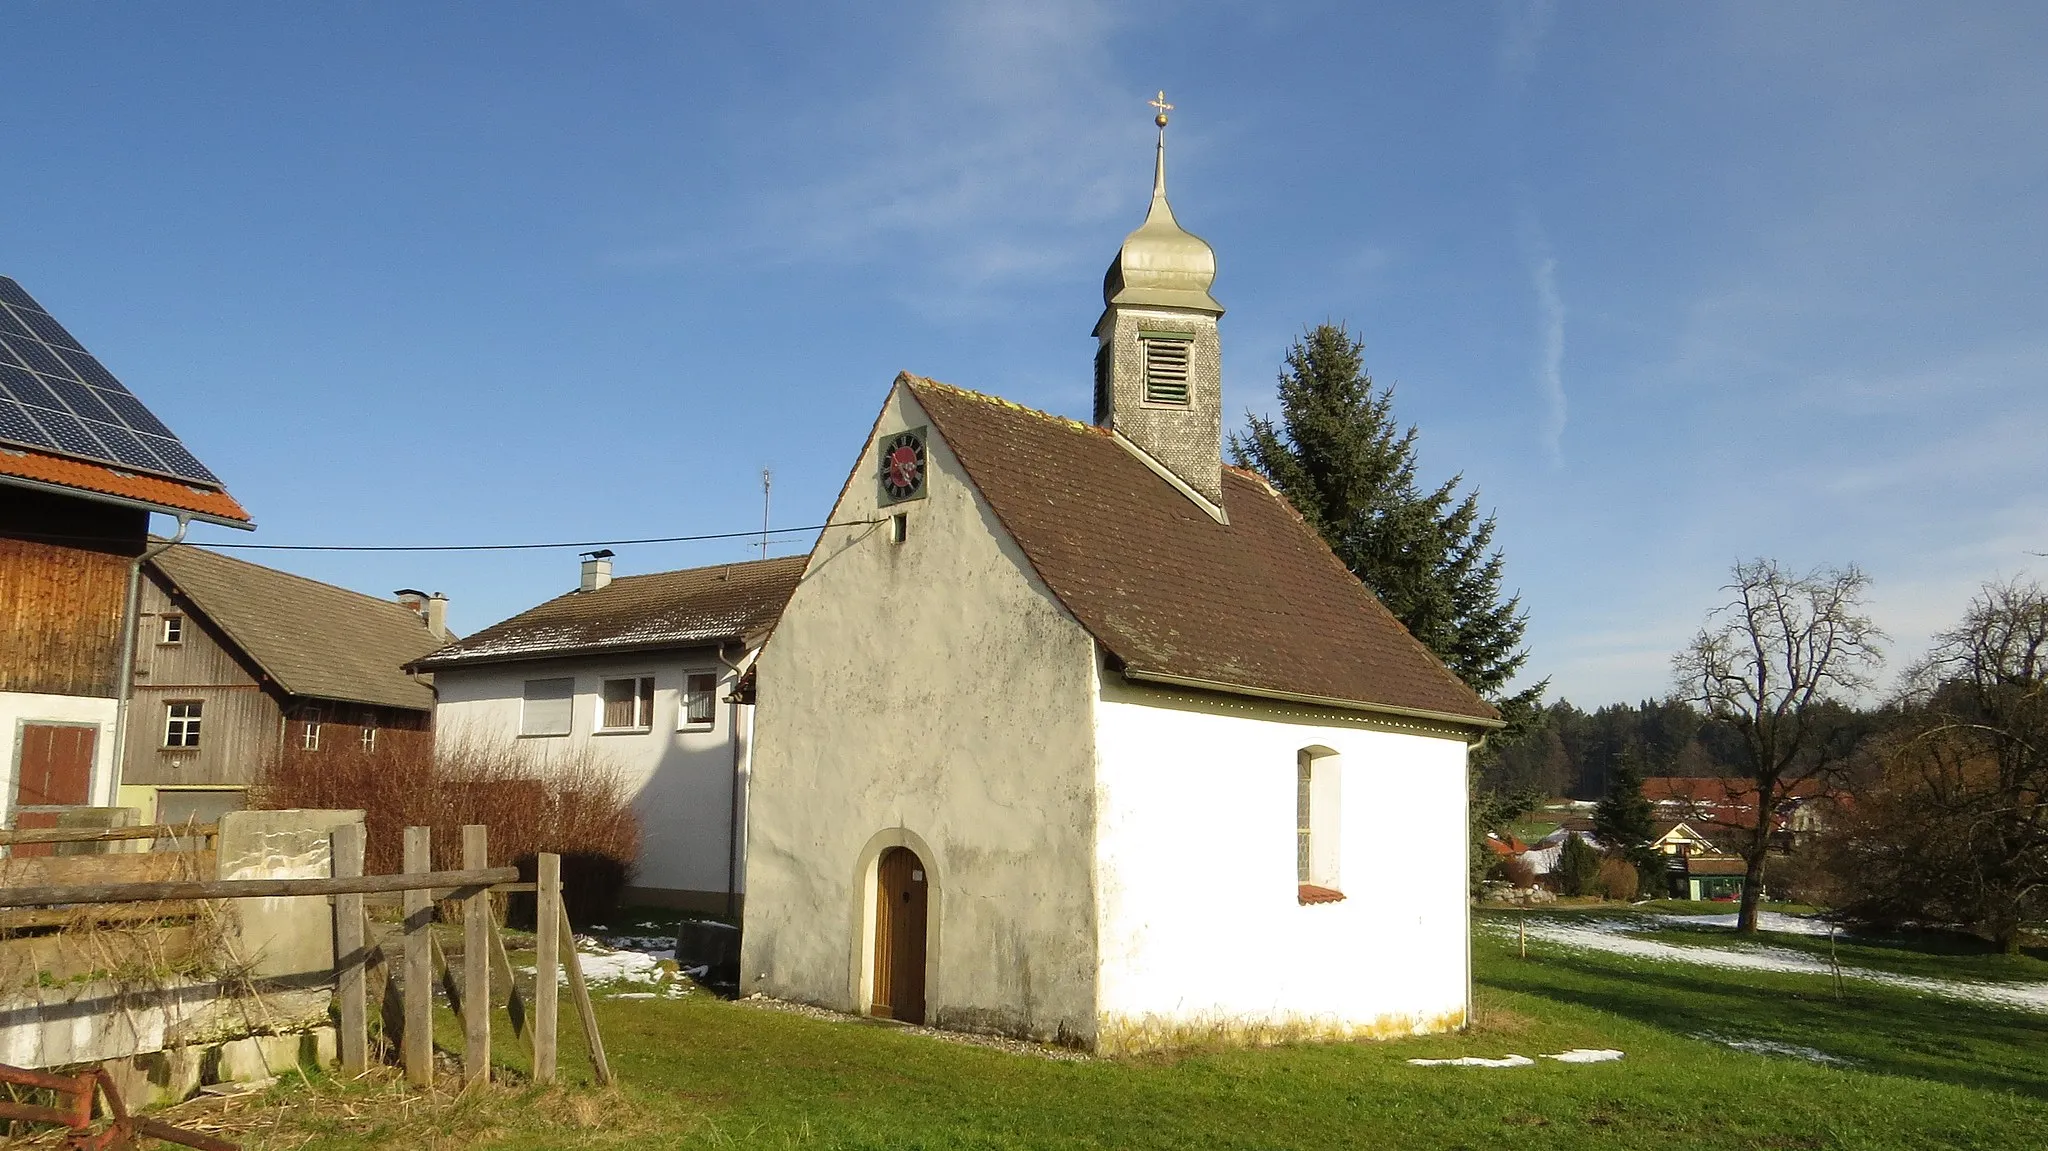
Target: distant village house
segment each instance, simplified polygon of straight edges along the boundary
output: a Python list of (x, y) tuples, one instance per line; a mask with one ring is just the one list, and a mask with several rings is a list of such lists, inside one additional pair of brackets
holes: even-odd
[(439, 696), (435, 720), (436, 740), (444, 746), (470, 741), (518, 743), (541, 759), (592, 752), (623, 772), (641, 827), (641, 852), (627, 901), (728, 914), (737, 912), (744, 890), (744, 838), (753, 711), (744, 681), (805, 567), (804, 557), (779, 558), (614, 578), (610, 551), (585, 556), (577, 588), (428, 655), (411, 666), (434, 675)]

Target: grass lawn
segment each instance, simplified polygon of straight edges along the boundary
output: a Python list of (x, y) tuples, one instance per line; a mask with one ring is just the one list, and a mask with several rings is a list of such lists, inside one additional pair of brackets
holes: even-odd
[[(1068, 1062), (937, 1040), (883, 1024), (831, 1022), (693, 994), (683, 999), (601, 1000), (598, 1009), (620, 1086), (616, 1091), (507, 1089), (461, 1099), (406, 1102), (390, 1083), (289, 1082), (248, 1105), (250, 1123), (236, 1135), (252, 1148), (482, 1147), (1151, 1148), (1708, 1148), (2036, 1148), (2048, 1141), (2048, 1016), (1927, 998), (1856, 984), (1838, 1001), (1827, 978), (1740, 972), (1647, 962), (1532, 943), (1529, 960), (1515, 958), (1508, 913), (1483, 915), (1476, 945), (1479, 1021), (1470, 1033), (1395, 1041)], [(1623, 1049), (1622, 1062), (1492, 1069), (1409, 1067), (1409, 1057), (1554, 1053), (1580, 1047)], [(562, 1066), (569, 1081), (588, 1081), (572, 1013), (564, 998)], [(1729, 1048), (1728, 1040), (1814, 1049), (1846, 1063), (1835, 1066)], [(501, 1028), (500, 1050), (510, 1068), (525, 1063)], [(445, 1040), (460, 1046), (450, 1019)]]

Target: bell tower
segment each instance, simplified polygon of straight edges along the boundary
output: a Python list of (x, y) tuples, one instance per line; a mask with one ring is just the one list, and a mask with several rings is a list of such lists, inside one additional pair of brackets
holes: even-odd
[(1193, 491), (1221, 519), (1221, 420), (1219, 318), (1224, 310), (1208, 292), (1215, 275), (1215, 256), (1208, 244), (1180, 227), (1165, 196), (1164, 133), (1170, 108), (1161, 92), (1153, 102), (1159, 134), (1151, 205), (1142, 226), (1128, 235), (1104, 276), (1104, 311), (1096, 326), (1095, 423), (1111, 429), (1155, 467)]

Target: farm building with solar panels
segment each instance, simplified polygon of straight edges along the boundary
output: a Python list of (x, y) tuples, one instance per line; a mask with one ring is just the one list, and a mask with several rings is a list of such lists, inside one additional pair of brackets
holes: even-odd
[(252, 526), (248, 513), (168, 428), (17, 282), (0, 275), (0, 742), (0, 797), (8, 824), (21, 827), (37, 807), (112, 804), (117, 784), (116, 754), (131, 716), (134, 623), (152, 513), (175, 518), (181, 531), (192, 520), (245, 529)]

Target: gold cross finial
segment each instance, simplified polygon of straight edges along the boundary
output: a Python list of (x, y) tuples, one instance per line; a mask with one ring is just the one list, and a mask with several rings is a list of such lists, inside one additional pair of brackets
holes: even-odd
[(1154, 122), (1162, 129), (1167, 125), (1168, 119), (1167, 113), (1175, 107), (1165, 101), (1163, 90), (1160, 90), (1154, 100), (1147, 103), (1159, 111)]

